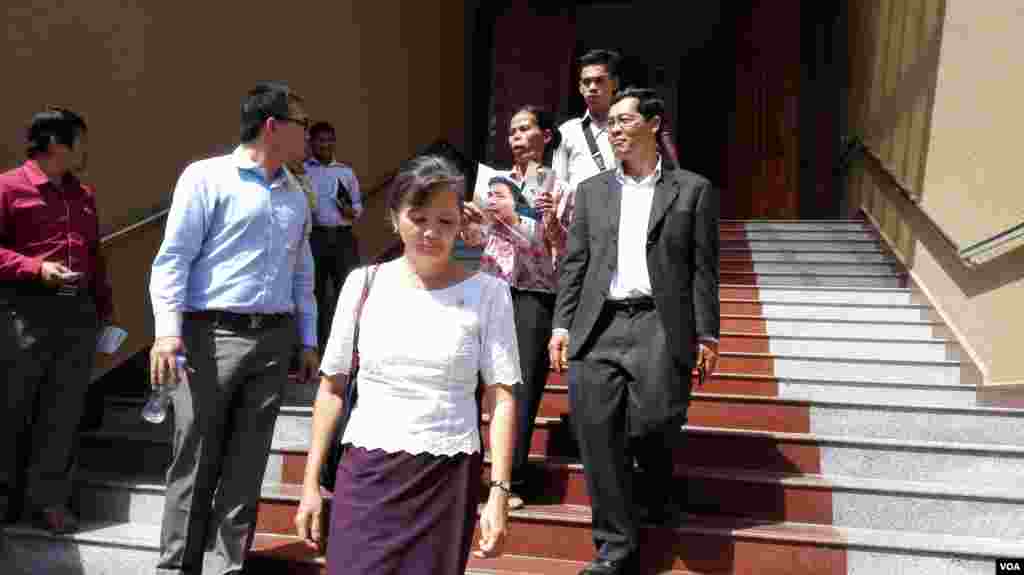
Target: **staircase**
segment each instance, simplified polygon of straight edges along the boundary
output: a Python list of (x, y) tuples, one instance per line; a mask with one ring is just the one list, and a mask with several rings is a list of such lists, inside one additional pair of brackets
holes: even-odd
[[(934, 311), (863, 221), (745, 222), (722, 222), (722, 357), (717, 374), (695, 391), (685, 438), (675, 452), (676, 472), (691, 504), (686, 522), (674, 529), (647, 527), (644, 534), (642, 574), (992, 574), (996, 557), (1024, 557), (1024, 409), (983, 407), (976, 400), (979, 374)], [(0, 573), (150, 574), (155, 560), (163, 498), (162, 472), (170, 454), (170, 430), (140, 422), (141, 399), (137, 393), (108, 397), (103, 426), (83, 436), (76, 499), (86, 526), (79, 534), (57, 538), (19, 525), (4, 528), (0, 559)], [(592, 555), (588, 503), (583, 476), (566, 423), (567, 387), (556, 375), (550, 377), (530, 450), (547, 479), (544, 499), (512, 514), (512, 534), (502, 559), (470, 561), (470, 574), (575, 574)], [(313, 386), (294, 386), (280, 415), (263, 491), (257, 536), (249, 567), (251, 573), (323, 573), (323, 563), (294, 538), (292, 523), (308, 443)]]

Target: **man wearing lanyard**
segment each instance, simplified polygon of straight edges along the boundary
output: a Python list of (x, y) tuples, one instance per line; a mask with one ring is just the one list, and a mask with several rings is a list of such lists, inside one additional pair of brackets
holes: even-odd
[(319, 312), (318, 324), (319, 348), (321, 352), (326, 343), (334, 313), (335, 303), (348, 272), (356, 266), (359, 259), (355, 237), (352, 231), (352, 225), (362, 212), (362, 207), (358, 180), (351, 168), (335, 159), (336, 134), (332, 125), (326, 122), (318, 122), (309, 129), (309, 140), (311, 156), (305, 163), (305, 169), (312, 183), (315, 197), (314, 224), (310, 241), (316, 270), (315, 291)]
[(157, 336), (151, 352), (151, 378), (154, 385), (174, 384), (178, 378), (177, 356), (186, 356), (190, 382), (171, 389), (175, 428), (172, 460), (168, 470), (158, 573), (201, 573), (207, 543), (211, 543), (216, 574), (240, 573), (254, 533), (261, 485), (293, 349), (298, 341), (302, 344), (300, 381), (311, 381), (317, 370), (316, 305), (313, 295), (313, 263), (308, 240), (311, 215), (306, 197), (283, 167), (286, 162), (303, 158), (308, 120), (299, 97), (283, 83), (265, 83), (249, 91), (241, 108), (241, 144), (231, 154), (198, 161), (184, 168), (175, 189), (162, 244), (154, 261), (150, 288)]
[[(718, 198), (706, 179), (692, 172), (665, 167), (656, 147), (665, 103), (650, 89), (627, 89), (616, 95), (607, 121), (617, 160), (616, 168), (584, 181), (577, 190), (575, 213), (562, 266), (549, 351), (553, 368), (568, 371), (571, 418), (578, 442), (592, 508), (593, 538), (598, 554), (580, 575), (622, 575), (636, 572), (639, 545), (638, 512), (633, 508), (634, 494), (643, 496), (649, 521), (670, 523), (678, 518), (679, 502), (674, 499), (672, 450), (687, 414), (691, 389), (691, 369), (697, 367), (703, 375), (713, 373), (717, 361), (719, 329), (719, 283)], [(643, 472), (644, 488), (634, 491), (633, 457)]]
[(0, 472), (8, 476), (9, 519), (14, 519), (24, 507), (35, 524), (53, 532), (74, 532), (77, 522), (66, 506), (69, 497), (74, 439), (92, 372), (99, 322), (108, 322), (112, 312), (111, 291), (100, 254), (95, 191), (77, 178), (86, 167), (86, 124), (81, 117), (68, 109), (52, 108), (33, 116), (27, 135), (27, 161), (19, 168), (0, 174), (0, 370), (7, 395), (2, 420), (7, 429), (0, 434)]
[(618, 70), (621, 60), (619, 54), (613, 51), (600, 49), (588, 52), (579, 59), (580, 75), (579, 91), (585, 100), (587, 111), (583, 117), (569, 120), (559, 127), (563, 139), (553, 156), (552, 167), (556, 176), (574, 189), (585, 179), (614, 167), (614, 155), (609, 141), (606, 122), (612, 98), (618, 87)]

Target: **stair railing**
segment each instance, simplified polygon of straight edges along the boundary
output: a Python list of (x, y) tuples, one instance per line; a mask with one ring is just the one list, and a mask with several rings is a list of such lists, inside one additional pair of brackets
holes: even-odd
[(152, 341), (152, 321), (147, 287), (150, 265), (162, 239), (163, 232), (162, 227), (169, 211), (169, 205), (165, 202), (135, 215), (134, 222), (113, 229), (101, 230), (100, 249), (106, 259), (108, 275), (113, 287), (114, 307), (114, 323), (128, 331), (128, 336), (115, 355), (97, 354), (92, 376), (94, 380), (126, 361)]
[(1024, 221), (997, 232), (984, 239), (961, 248), (950, 236), (920, 204), (922, 197), (902, 180), (877, 152), (859, 138), (853, 137), (844, 142), (843, 150), (839, 162), (839, 169), (846, 169), (851, 165), (855, 157), (863, 158), (867, 169), (876, 176), (880, 176), (888, 185), (878, 186), (891, 197), (901, 200), (902, 207), (916, 211), (921, 217), (944, 242), (952, 253), (956, 254), (963, 263), (970, 266), (977, 266), (991, 259), (999, 248), (1006, 249), (1011, 243), (1024, 238)]

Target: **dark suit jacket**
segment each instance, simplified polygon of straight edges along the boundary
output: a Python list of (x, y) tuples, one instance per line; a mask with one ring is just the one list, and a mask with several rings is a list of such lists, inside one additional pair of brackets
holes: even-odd
[[(666, 333), (670, 353), (687, 375), (695, 362), (695, 344), (698, 337), (719, 338), (719, 199), (707, 180), (697, 174), (679, 169), (664, 169), (656, 187), (648, 226), (647, 260), (655, 304)], [(615, 171), (606, 171), (581, 183), (577, 189), (574, 220), (570, 229), (567, 248), (560, 270), (559, 286), (553, 327), (570, 329), (569, 359), (580, 359), (594, 333), (593, 328), (607, 297), (618, 255), (618, 234), (622, 188)]]

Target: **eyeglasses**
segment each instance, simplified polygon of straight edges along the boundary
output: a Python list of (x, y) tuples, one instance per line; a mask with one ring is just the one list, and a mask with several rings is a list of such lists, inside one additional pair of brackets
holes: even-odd
[(284, 117), (275, 118), (282, 121), (294, 123), (300, 126), (305, 130), (308, 130), (311, 124), (310, 118), (302, 117), (284, 116)]
[(607, 129), (613, 129), (618, 126), (624, 129), (628, 129), (634, 127), (640, 123), (643, 119), (641, 115), (627, 114), (623, 114), (618, 116), (609, 116), (607, 123)]

